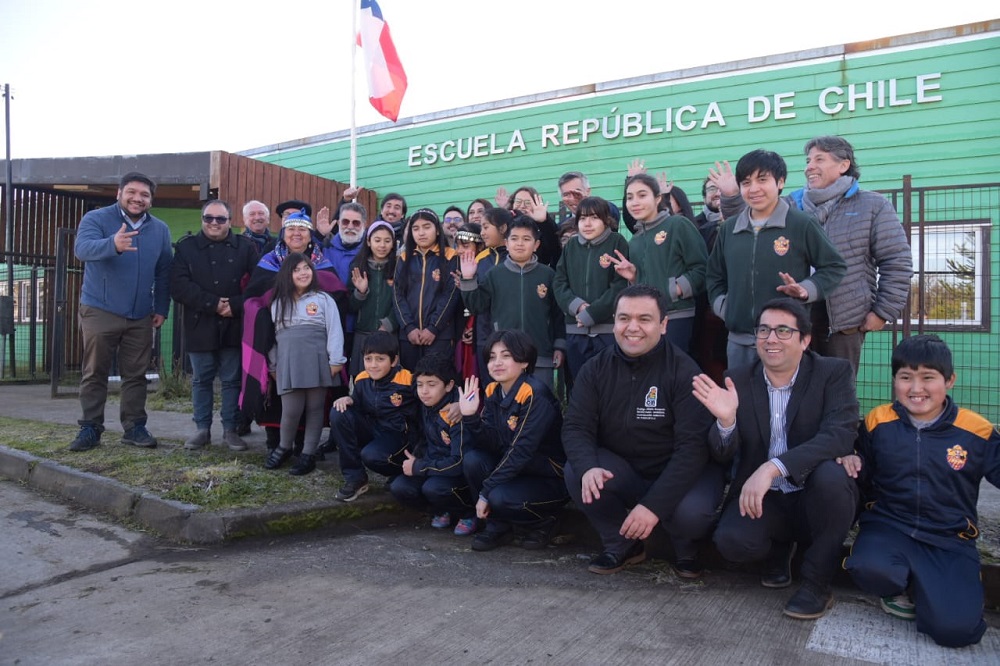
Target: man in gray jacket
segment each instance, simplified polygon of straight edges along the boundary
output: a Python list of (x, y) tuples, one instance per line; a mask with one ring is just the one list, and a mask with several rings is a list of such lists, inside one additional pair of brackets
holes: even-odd
[[(805, 146), (807, 186), (784, 197), (789, 205), (812, 215), (816, 218), (847, 265), (847, 273), (837, 287), (822, 301), (812, 304), (813, 349), (823, 355), (847, 359), (857, 375), (864, 338), (867, 332), (878, 331), (903, 316), (913, 271), (911, 254), (906, 235), (890, 202), (878, 193), (862, 190), (858, 183), (860, 172), (851, 143), (839, 136), (822, 136), (811, 139)], [(726, 217), (737, 214), (743, 205), (737, 184), (727, 164), (718, 165), (709, 175), (723, 193), (722, 210)]]

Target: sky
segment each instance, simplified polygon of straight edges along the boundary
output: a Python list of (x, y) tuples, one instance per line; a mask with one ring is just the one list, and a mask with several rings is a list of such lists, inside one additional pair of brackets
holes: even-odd
[[(111, 0), (0, 0), (0, 83), (11, 83), (11, 156), (15, 158), (89, 156), (222, 150), (234, 152), (351, 128), (351, 57), (354, 49), (351, 0), (283, 0), (279, 2), (196, 0), (139, 3)], [(954, 0), (927, 11), (898, 11), (899, 3), (882, 0), (843, 0), (833, 3), (778, 4), (728, 0), (676, 3), (654, 0), (611, 2), (604, 0), (378, 0), (410, 82), (399, 119), (481, 103), (589, 84), (996, 19), (995, 0)], [(355, 119), (358, 127), (384, 122), (369, 104), (359, 52)]]

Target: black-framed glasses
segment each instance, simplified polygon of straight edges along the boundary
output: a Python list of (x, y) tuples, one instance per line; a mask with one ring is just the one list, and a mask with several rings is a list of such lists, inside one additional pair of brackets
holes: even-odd
[(791, 339), (793, 333), (798, 333), (800, 330), (786, 325), (780, 325), (775, 327), (771, 327), (766, 325), (758, 325), (755, 330), (756, 337), (761, 340), (767, 340), (773, 331), (779, 340), (786, 340)]
[(202, 215), (202, 221), (207, 224), (214, 223), (222, 225), (228, 222), (230, 218), (225, 216)]

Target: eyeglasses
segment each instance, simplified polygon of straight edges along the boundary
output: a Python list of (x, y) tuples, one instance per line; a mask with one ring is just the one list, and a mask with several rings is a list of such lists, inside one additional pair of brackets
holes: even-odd
[(514, 207), (525, 207), (532, 206), (534, 202), (530, 199), (515, 199), (513, 203)]
[(207, 224), (215, 223), (220, 225), (224, 224), (228, 222), (230, 218), (225, 216), (202, 215), (202, 221)]
[(707, 186), (705, 190), (706, 195), (707, 194), (712, 193), (718, 193), (719, 191), (718, 187), (712, 186)]
[(343, 227), (362, 227), (365, 223), (361, 220), (341, 219), (338, 224)]
[(759, 325), (755, 330), (756, 337), (761, 340), (767, 340), (770, 336), (772, 330), (779, 340), (787, 340), (791, 338), (794, 332), (799, 334), (800, 330), (786, 325), (781, 325), (774, 327), (770, 327), (766, 325)]
[(444, 223), (449, 224), (463, 224), (463, 218), (458, 216), (453, 217), (445, 217), (443, 220)]

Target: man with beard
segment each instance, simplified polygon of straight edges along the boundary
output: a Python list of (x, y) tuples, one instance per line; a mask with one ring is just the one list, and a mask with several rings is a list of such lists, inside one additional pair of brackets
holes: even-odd
[(722, 214), (720, 209), (721, 195), (718, 187), (712, 183), (710, 178), (706, 178), (703, 183), (702, 191), (704, 206), (702, 211), (694, 220), (707, 245), (708, 253), (712, 251), (719, 228), (723, 220)]
[[(339, 218), (336, 222), (337, 230), (333, 234), (333, 225), (329, 219), (329, 209), (325, 207), (318, 212), (316, 224), (317, 230), (324, 240), (323, 253), (325, 257), (333, 266), (336, 273), (344, 285), (351, 285), (350, 265), (359, 252), (364, 241), (367, 216), (367, 210), (362, 204), (354, 202), (341, 203), (339, 210)], [(356, 316), (352, 313), (348, 313), (346, 318), (345, 339), (345, 349), (352, 349), (354, 328)], [(352, 375), (361, 369), (351, 367), (350, 371)]]

